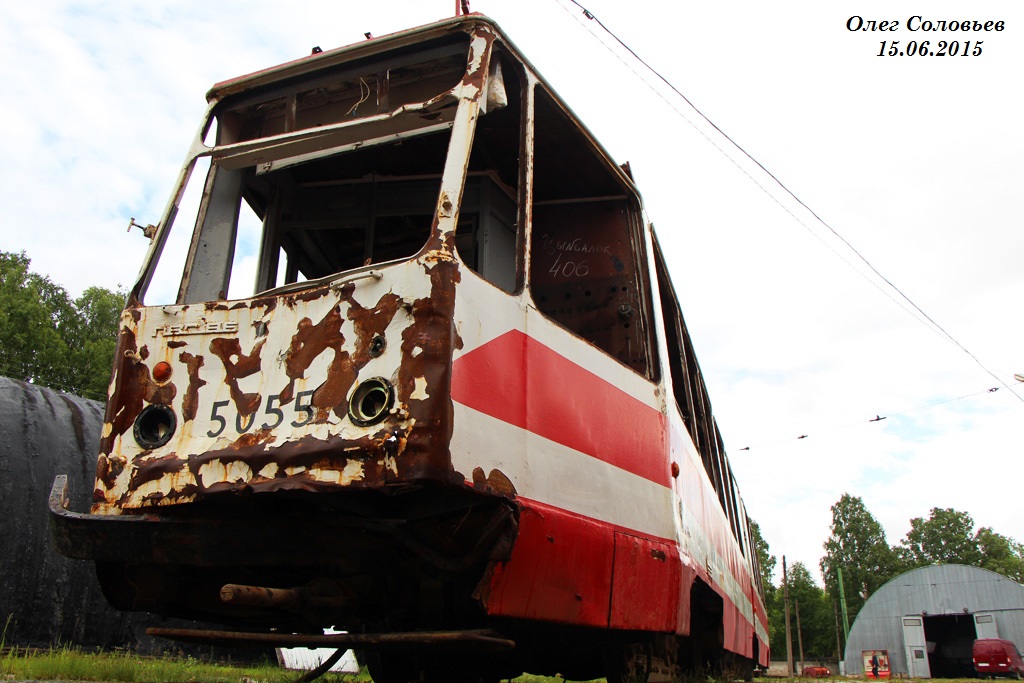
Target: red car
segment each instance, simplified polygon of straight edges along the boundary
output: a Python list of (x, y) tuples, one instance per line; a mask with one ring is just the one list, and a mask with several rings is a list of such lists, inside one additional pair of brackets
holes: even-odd
[(981, 677), (1003, 675), (1020, 679), (1024, 670), (1024, 662), (1015, 644), (1011, 641), (1000, 639), (978, 639), (973, 643), (972, 654), (975, 669)]

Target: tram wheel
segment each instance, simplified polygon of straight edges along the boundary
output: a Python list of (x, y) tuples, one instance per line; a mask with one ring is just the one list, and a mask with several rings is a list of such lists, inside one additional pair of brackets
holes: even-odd
[(606, 676), (608, 683), (647, 683), (651, 673), (652, 655), (652, 649), (650, 643), (640, 642), (627, 642), (611, 646), (607, 651), (606, 658), (607, 672)]
[(365, 656), (367, 669), (374, 683), (408, 683), (419, 680), (419, 673), (412, 657), (402, 653), (391, 653), (369, 652)]

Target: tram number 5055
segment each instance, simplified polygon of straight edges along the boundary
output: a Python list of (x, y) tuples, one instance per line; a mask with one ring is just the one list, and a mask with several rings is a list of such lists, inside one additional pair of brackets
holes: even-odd
[[(235, 430), (239, 435), (248, 432), (256, 422), (262, 402), (262, 396), (252, 414), (244, 415), (230, 408), (232, 402), (227, 400), (214, 402), (211, 407), (210, 420), (213, 426), (206, 434), (210, 437), (220, 436), (226, 429), (233, 413)], [(295, 418), (289, 422), (292, 427), (298, 428), (306, 425), (313, 419), (314, 413), (311, 402), (314, 389), (297, 393), (293, 407)], [(268, 396), (263, 414), (267, 418), (261, 425), (261, 429), (275, 429), (287, 419), (280, 400), (280, 393)]]

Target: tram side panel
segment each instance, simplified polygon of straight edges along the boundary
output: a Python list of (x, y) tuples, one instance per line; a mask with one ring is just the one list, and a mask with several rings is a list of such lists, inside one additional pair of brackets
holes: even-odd
[[(454, 468), (479, 487), (502, 488), (517, 498), (522, 510), (519, 535), (510, 561), (496, 566), (482, 597), (489, 614), (570, 624), (689, 635), (692, 627), (691, 588), (697, 577), (721, 598), (721, 647), (752, 658), (756, 613), (752, 599), (751, 574), (732, 536), (730, 524), (677, 412), (666, 411), (659, 386), (548, 319), (524, 298), (501, 293), (468, 269), (463, 269), (455, 313), (463, 346), (453, 362), (454, 428), (452, 454)], [(673, 477), (672, 464), (680, 465), (680, 476)]]
[[(510, 562), (496, 566), (484, 599), (490, 614), (580, 625), (662, 631), (677, 630), (680, 564), (675, 536), (664, 418), (655, 384), (553, 323), (519, 297), (505, 295), (469, 272), (464, 272), (455, 310), (464, 347), (453, 363), (454, 431), (451, 450), (454, 468), (481, 482), (508, 481), (521, 507), (520, 531)], [(656, 597), (640, 599), (633, 589), (642, 578), (647, 590), (657, 587)], [(676, 592), (666, 600), (664, 590)]]
[[(681, 468), (675, 484), (681, 524), (680, 551), (685, 565), (692, 566), (697, 579), (712, 589), (722, 599), (722, 648), (750, 659), (757, 659), (759, 664), (766, 666), (768, 659), (767, 618), (758, 594), (754, 587), (755, 575), (731, 531), (729, 521), (705, 469), (701, 458), (677, 412), (671, 415), (670, 437), (674, 462)], [(690, 631), (689, 624), (694, 623), (688, 603), (688, 626), (684, 634), (698, 636)], [(759, 641), (758, 652), (754, 652), (754, 638)]]

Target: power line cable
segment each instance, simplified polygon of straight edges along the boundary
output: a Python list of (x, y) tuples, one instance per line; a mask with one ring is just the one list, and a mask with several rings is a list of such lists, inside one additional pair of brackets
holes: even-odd
[[(582, 11), (583, 15), (600, 26), (611, 38), (679, 97), (710, 126), (759, 168), (786, 193), (847, 247), (862, 262), (905, 301), (944, 338), (957, 347), (970, 358), (983, 370), (1008, 390), (1010, 386), (988, 368), (971, 352), (880, 271), (843, 236), (744, 148), (714, 123), (665, 77), (644, 60), (591, 12), (576, 0), (567, 0)], [(800, 224), (810, 231), (809, 227), (780, 202), (775, 196), (741, 167), (720, 147), (701, 131), (702, 135), (721, 153), (735, 165), (764, 192)], [(603, 42), (598, 40), (636, 75), (640, 77), (624, 60)], [(909, 311), (891, 296), (885, 294), (921, 323), (921, 318)], [(674, 106), (675, 110), (693, 127), (698, 128)], [(641, 77), (642, 81), (664, 100), (663, 96)], [(845, 259), (839, 257), (864, 278), (862, 273)], [(1010, 390), (1011, 394), (1024, 404), (1024, 398)], [(878, 284), (865, 277), (873, 286), (882, 291)], [(829, 247), (834, 253), (839, 254)]]
[[(931, 332), (944, 340), (949, 342), (939, 329), (930, 324), (879, 284), (860, 271), (848, 258), (836, 249), (784, 204), (730, 155), (700, 127), (691, 120), (687, 116), (677, 105), (647, 81), (640, 73), (624, 60), (608, 45), (602, 41), (587, 24), (579, 20), (578, 16), (560, 4), (559, 6), (589, 32), (632, 73), (636, 76), (660, 99), (683, 119), (702, 137), (731, 163), (785, 213), (801, 226), (813, 237), (865, 280), (869, 284)], [(695, 111), (699, 111), (691, 104)], [(689, 101), (681, 95), (684, 100)]]

